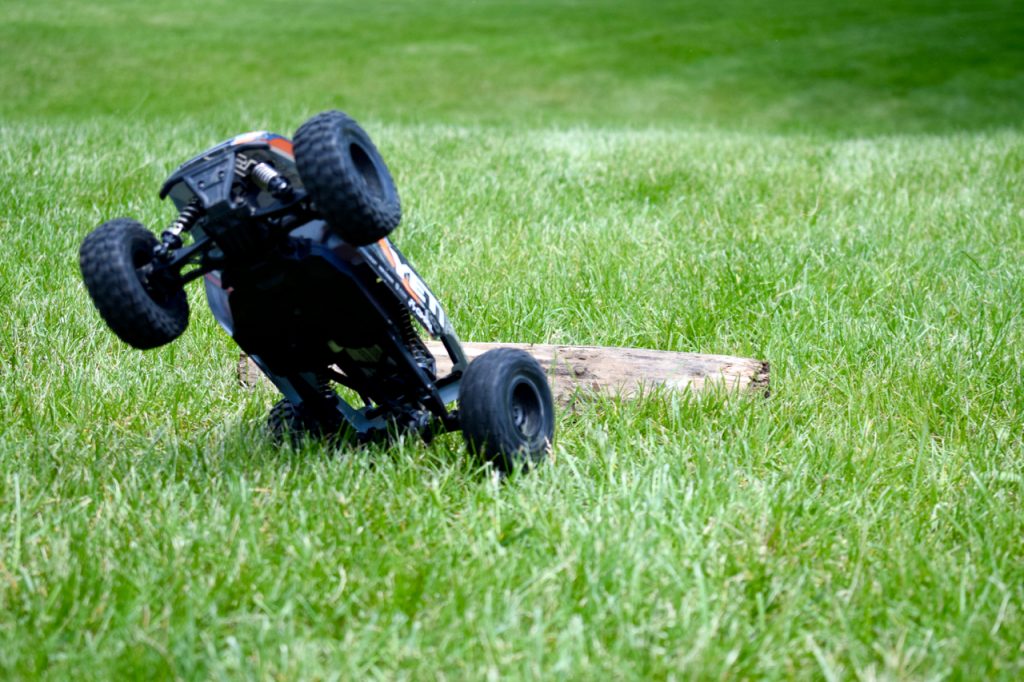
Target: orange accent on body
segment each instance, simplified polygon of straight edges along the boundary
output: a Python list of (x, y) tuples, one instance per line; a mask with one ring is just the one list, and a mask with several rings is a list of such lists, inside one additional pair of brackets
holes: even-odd
[(284, 152), (289, 156), (294, 157), (293, 143), (285, 138), (274, 138), (269, 141), (269, 145), (278, 149)]
[(386, 238), (383, 238), (378, 241), (378, 244), (385, 255), (387, 259), (393, 268), (397, 267), (396, 266), (395, 258), (390, 249), (390, 247)]
[[(391, 250), (390, 245), (386, 238), (382, 238), (378, 243), (390, 264), (397, 274), (397, 258)], [(422, 304), (422, 300), (418, 293), (412, 289), (407, 278), (399, 274), (399, 278), (408, 294), (416, 301)]]

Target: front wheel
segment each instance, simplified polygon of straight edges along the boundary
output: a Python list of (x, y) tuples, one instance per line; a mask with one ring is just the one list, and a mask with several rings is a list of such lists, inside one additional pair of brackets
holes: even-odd
[(553, 400), (547, 378), (540, 364), (523, 350), (503, 348), (488, 351), (471, 362), (461, 381), (459, 393), (460, 425), (468, 448), (491, 462), (504, 473), (538, 463), (546, 458), (553, 438), (554, 426)]
[(145, 350), (166, 344), (180, 336), (188, 326), (189, 308), (185, 291), (179, 286), (166, 290), (148, 283), (144, 268), (152, 262), (158, 239), (138, 222), (127, 218), (120, 218), (102, 224), (87, 236), (80, 248), (79, 263), (85, 285), (98, 311), (109, 327), (123, 341), (136, 348)]
[(315, 203), (317, 210), (328, 224), (342, 239), (356, 246), (363, 246), (384, 238), (399, 224), (401, 217), (400, 201), (394, 182), (382, 158), (367, 133), (352, 119), (340, 111), (329, 111), (314, 116), (300, 127), (294, 137), (294, 150), (297, 169), (304, 186)]

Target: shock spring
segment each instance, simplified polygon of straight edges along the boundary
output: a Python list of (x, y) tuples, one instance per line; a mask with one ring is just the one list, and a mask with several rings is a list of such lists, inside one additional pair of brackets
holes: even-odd
[(183, 245), (182, 234), (190, 231), (203, 215), (202, 207), (198, 199), (194, 199), (181, 210), (178, 216), (161, 235), (161, 244), (157, 247), (155, 252), (158, 257), (167, 260), (170, 256), (171, 250), (179, 248)]
[(177, 218), (169, 227), (164, 234), (169, 233), (174, 236), (179, 236), (183, 233), (189, 231), (195, 224), (202, 215), (201, 205), (197, 199), (193, 199), (179, 214)]
[(285, 197), (291, 193), (291, 184), (285, 176), (277, 171), (273, 166), (265, 162), (261, 162), (251, 167), (249, 171), (254, 181), (262, 188), (266, 190), (275, 197), (280, 198)]
[(403, 341), (410, 351), (419, 366), (432, 376), (435, 374), (435, 360), (423, 343), (414, 325), (411, 315), (407, 312), (403, 312), (398, 315), (399, 331)]

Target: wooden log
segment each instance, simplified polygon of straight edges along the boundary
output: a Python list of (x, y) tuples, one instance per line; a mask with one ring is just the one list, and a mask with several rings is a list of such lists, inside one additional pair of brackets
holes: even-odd
[[(600, 394), (633, 397), (651, 388), (660, 387), (671, 390), (687, 390), (698, 392), (716, 385), (729, 391), (769, 396), (770, 363), (759, 360), (730, 356), (612, 347), (464, 342), (462, 347), (470, 360), (491, 349), (509, 347), (525, 350), (538, 360), (548, 374), (556, 400), (567, 402), (592, 392)], [(264, 377), (256, 366), (243, 355), (238, 364), (238, 374), (241, 385), (252, 388)], [(427, 346), (436, 358), (438, 373), (441, 377), (450, 371), (451, 363), (441, 343), (428, 340)]]

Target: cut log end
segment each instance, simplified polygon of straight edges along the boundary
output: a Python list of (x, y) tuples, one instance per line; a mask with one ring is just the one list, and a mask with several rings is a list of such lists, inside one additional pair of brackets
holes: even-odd
[(770, 378), (770, 363), (767, 361), (760, 361), (760, 369), (751, 377), (750, 390), (761, 395), (762, 397), (767, 398), (771, 397)]
[[(699, 392), (713, 388), (766, 397), (770, 396), (770, 366), (768, 362), (741, 357), (629, 348), (530, 344), (469, 343), (463, 343), (463, 349), (470, 360), (489, 350), (502, 347), (520, 348), (535, 357), (548, 374), (556, 401), (568, 403), (588, 394), (636, 397), (651, 389), (660, 389)], [(236, 366), (239, 382), (244, 388), (252, 389), (263, 380), (263, 375), (251, 360), (243, 355)], [(438, 376), (444, 376), (451, 371), (451, 362), (441, 343), (432, 341), (427, 344), (437, 361)]]

